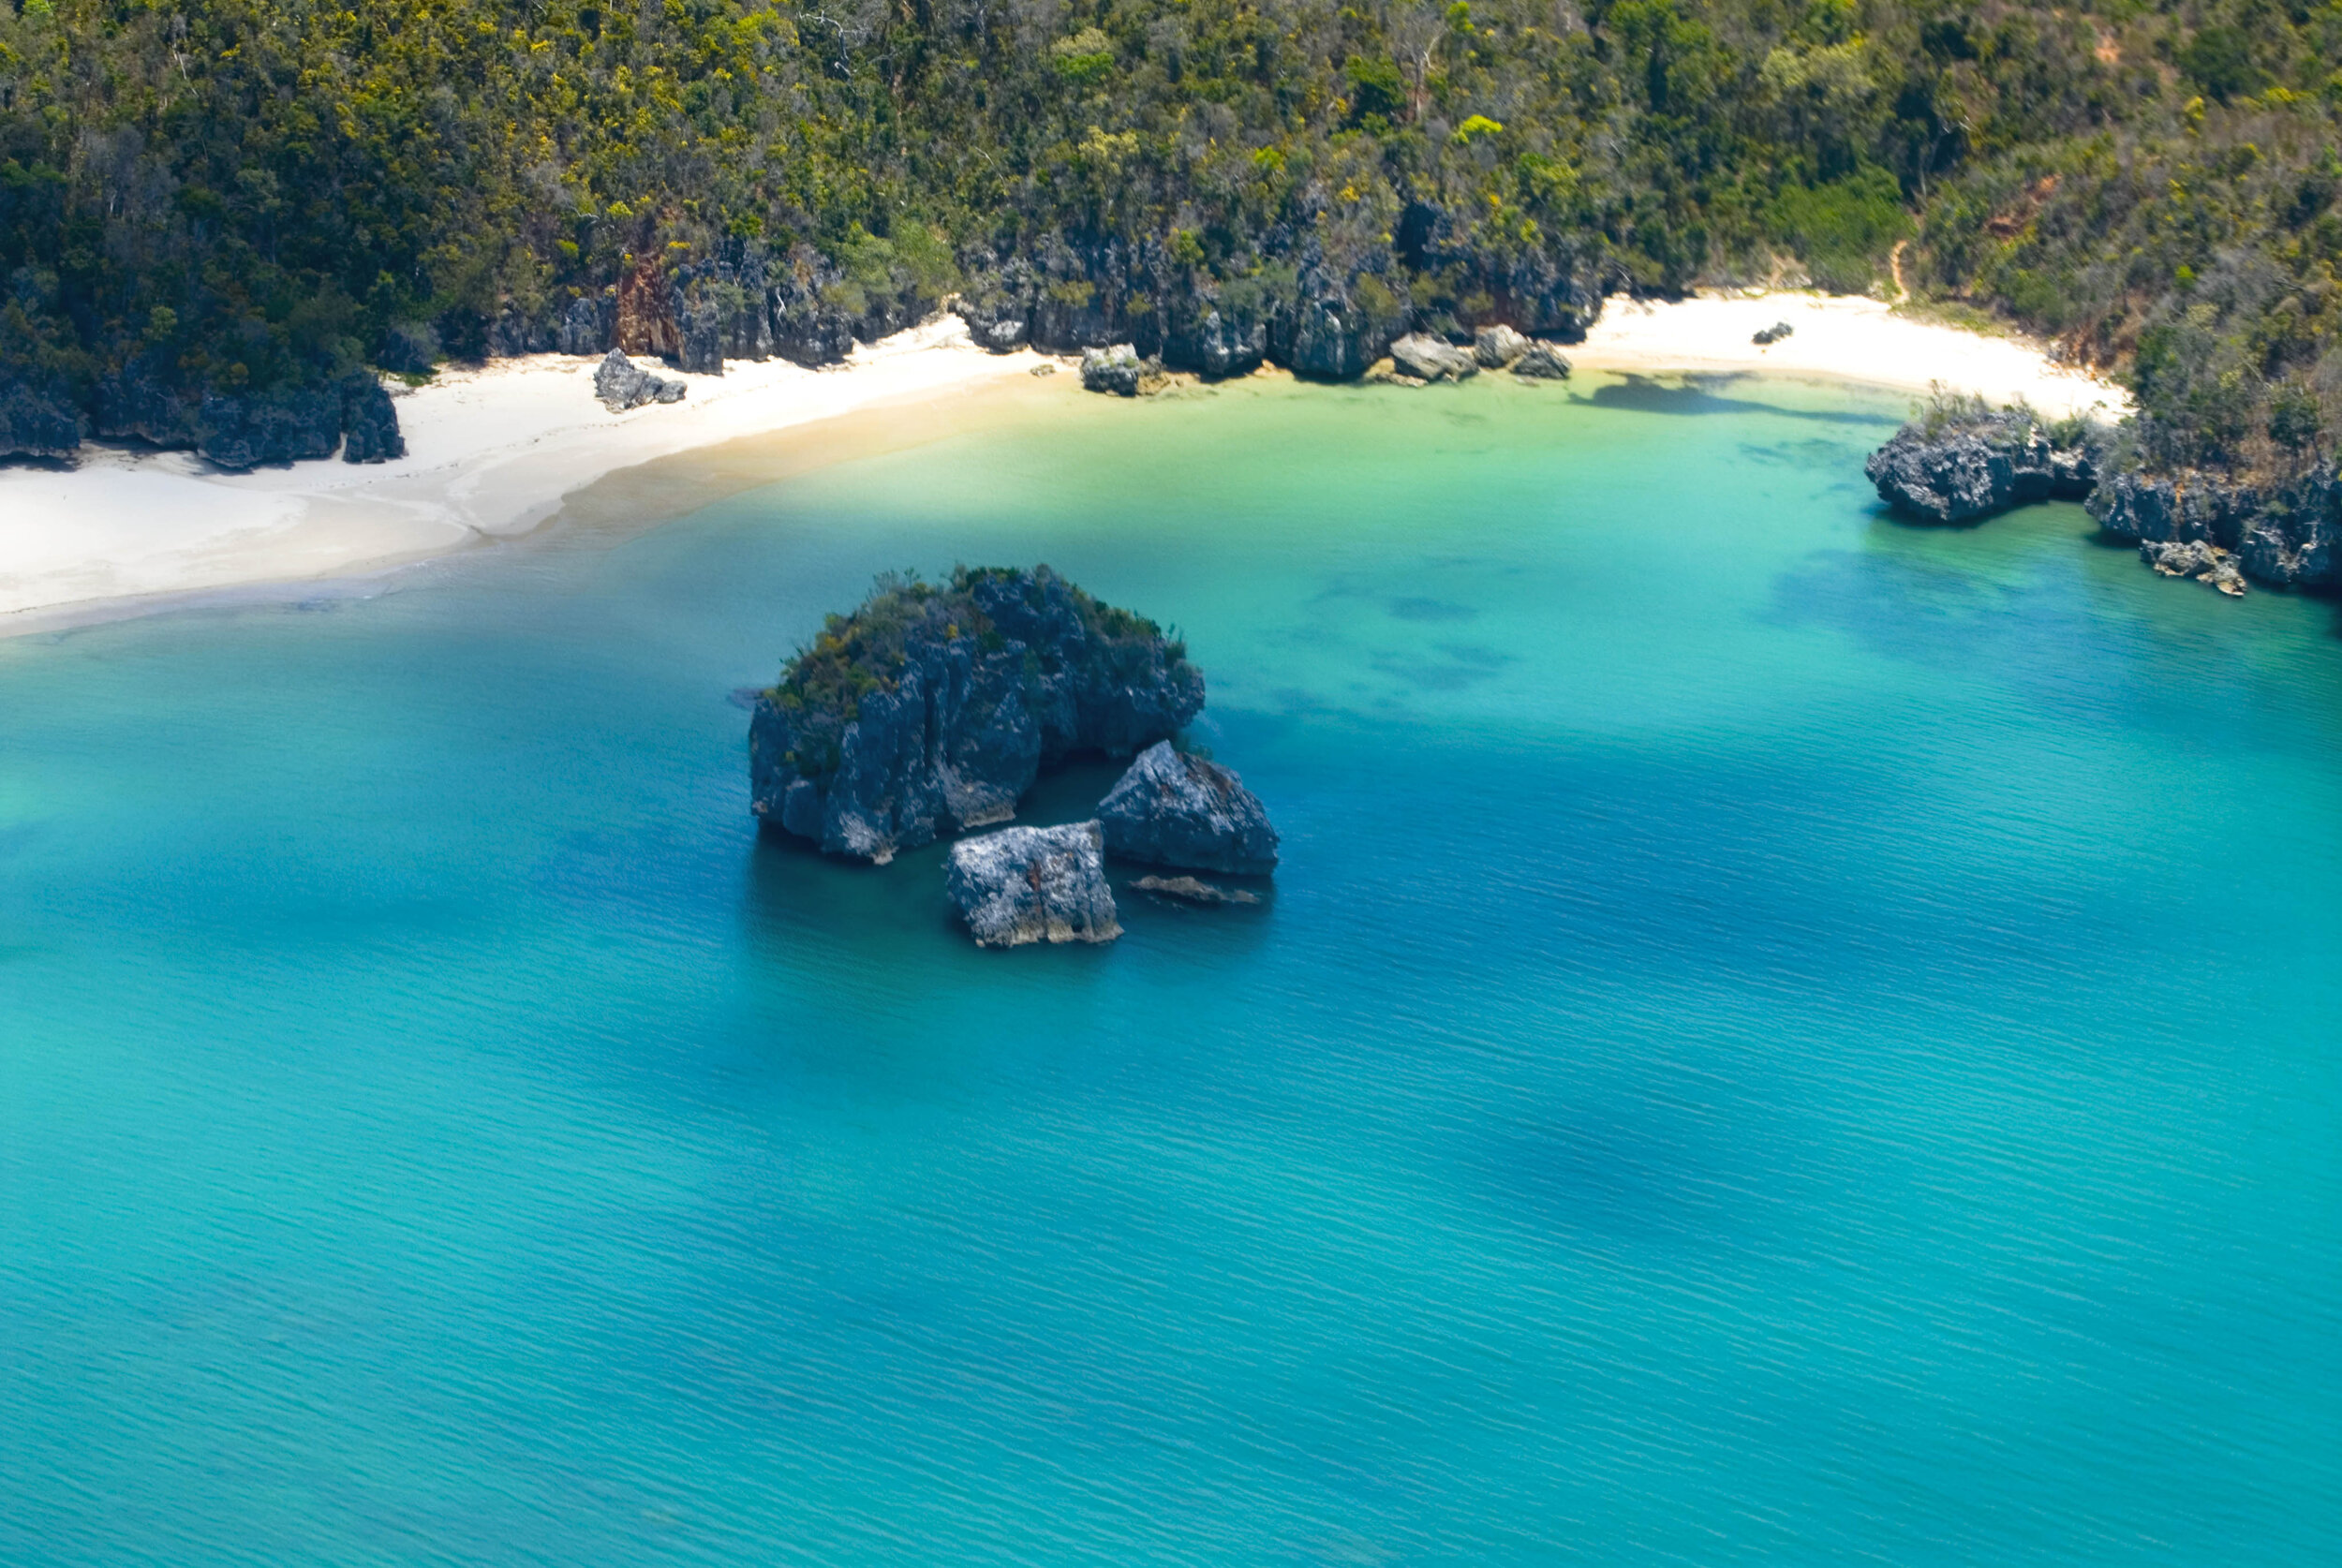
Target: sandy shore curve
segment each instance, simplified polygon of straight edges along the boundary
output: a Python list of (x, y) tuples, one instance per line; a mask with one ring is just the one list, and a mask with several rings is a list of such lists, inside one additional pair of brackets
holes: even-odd
[[(93, 446), (74, 466), (0, 466), (0, 637), (137, 614), (223, 590), (360, 577), (528, 532), (560, 510), (564, 498), (608, 474), (677, 453), (887, 405), (956, 393), (1028, 372), (1045, 361), (1030, 351), (997, 356), (975, 348), (958, 318), (946, 316), (857, 351), (845, 365), (815, 371), (784, 362), (731, 364), (722, 377), (690, 376), (687, 400), (610, 415), (591, 395), (595, 360), (546, 354), (452, 370), (397, 400), (409, 456), (377, 466), (325, 461), (233, 475), (185, 453)], [(2022, 398), (2052, 416), (2095, 407), (2113, 416), (2129, 409), (2119, 387), (2055, 365), (2038, 346), (1900, 317), (1876, 301), (1805, 294), (1715, 295), (1663, 304), (1612, 299), (1585, 343), (1566, 350), (1581, 370), (1638, 374), (1744, 373), (1827, 377), (1920, 392), (1934, 382), (2004, 402)], [(1769, 348), (1750, 339), (1779, 320), (1795, 331)]]

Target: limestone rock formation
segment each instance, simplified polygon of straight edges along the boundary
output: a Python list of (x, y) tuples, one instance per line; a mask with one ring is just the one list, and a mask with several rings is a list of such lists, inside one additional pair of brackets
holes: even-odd
[(1513, 364), (1512, 372), (1516, 377), (1532, 380), (1561, 380), (1569, 377), (1572, 368), (1570, 362), (1558, 348), (1546, 342), (1533, 342)]
[(961, 840), (952, 847), (946, 869), (947, 891), (979, 945), (1003, 947), (1040, 942), (1109, 942), (1120, 934), (1118, 913), (1104, 873), (1101, 824), (1092, 821), (1050, 828), (1015, 827)]
[(1520, 360), (1530, 348), (1530, 341), (1510, 326), (1500, 324), (1481, 329), (1475, 337), (1472, 356), (1481, 367), (1492, 370), (1507, 367)]
[(1088, 348), (1081, 358), (1080, 374), (1084, 388), (1089, 391), (1128, 397), (1137, 396), (1143, 379), (1149, 376), (1149, 367), (1131, 344), (1120, 344), (1108, 347)]
[(2139, 548), (2142, 560), (2152, 567), (2159, 575), (2198, 580), (2231, 597), (2241, 597), (2247, 591), (2245, 578), (2232, 553), (2197, 539), (2179, 542), (2143, 541)]
[(1185, 728), (1205, 705), (1205, 677), (1151, 622), (1099, 601), (1045, 568), (958, 570), (948, 584), (886, 582), (851, 616), (837, 616), (756, 705), (750, 731), (751, 810), (769, 826), (811, 840), (826, 851), (884, 863), (897, 851), (1010, 818), (1043, 764), (1079, 751), (1128, 756)]
[(2104, 478), (2087, 505), (2106, 532), (2143, 545), (2201, 543), (2233, 555), (2245, 575), (2272, 584), (2320, 587), (2342, 585), (2342, 481), (2330, 461), (2293, 480), (2261, 486), (2189, 469), (2171, 474), (2120, 473)]
[(651, 402), (671, 403), (681, 401), (688, 392), (688, 383), (642, 368), (618, 348), (612, 348), (597, 369), (594, 379), (595, 394), (612, 412), (622, 412)]
[(407, 450), (393, 402), (378, 377), (360, 370), (345, 377), (340, 385), (344, 460), (355, 464), (382, 462), (406, 456)]
[(2089, 495), (2097, 478), (2098, 455), (2092, 435), (2066, 445), (2056, 445), (2032, 418), (2019, 411), (1957, 421), (1933, 428), (1920, 422), (1907, 423), (1867, 461), (1864, 471), (1885, 502), (1906, 515), (1929, 523), (1956, 524), (1981, 520), (2024, 503), (2055, 498), (2081, 500)]
[(1278, 862), (1279, 837), (1257, 796), (1243, 787), (1237, 774), (1204, 759), (1177, 752), (1166, 739), (1142, 752), (1099, 806), (1107, 848), (1119, 858), (1188, 869), (1257, 875), (1272, 872)]
[(0, 458), (23, 456), (49, 458), (67, 457), (81, 445), (82, 422), (68, 382), (29, 371), (20, 375), (0, 369)]
[(1400, 372), (1426, 382), (1459, 381), (1477, 374), (1479, 366), (1472, 354), (1457, 348), (1445, 339), (1418, 332), (1398, 339), (1390, 345), (1390, 356)]

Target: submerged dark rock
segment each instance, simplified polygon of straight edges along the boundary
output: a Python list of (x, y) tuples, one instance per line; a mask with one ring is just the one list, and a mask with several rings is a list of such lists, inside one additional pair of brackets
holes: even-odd
[(613, 348), (595, 371), (595, 395), (613, 412), (622, 412), (651, 402), (671, 403), (682, 400), (688, 392), (688, 383), (652, 372), (637, 364), (622, 351)]
[(2084, 431), (2060, 444), (2027, 413), (2014, 411), (1934, 423), (1914, 421), (1869, 458), (1864, 470), (1884, 501), (1905, 515), (1929, 523), (1956, 524), (1979, 520), (2033, 501), (2086, 498), (2097, 481), (2099, 459), (2096, 432)]
[(1133, 889), (1167, 898), (1205, 905), (1258, 905), (1261, 901), (1257, 895), (1243, 889), (1223, 889), (1191, 876), (1164, 877), (1150, 875), (1137, 879), (1130, 884)]
[(1151, 746), (1136, 759), (1098, 807), (1107, 847), (1117, 857), (1176, 867), (1245, 875), (1267, 874), (1278, 864), (1279, 837), (1260, 802), (1235, 773), (1202, 758), (1179, 753), (1166, 741)]
[(1006, 947), (1039, 942), (1107, 942), (1121, 935), (1118, 913), (1104, 872), (1100, 823), (1092, 821), (1050, 828), (1015, 827), (965, 839), (953, 846), (946, 868), (947, 891), (979, 945)]
[(1042, 566), (1031, 570), (961, 569), (946, 585), (885, 581), (852, 616), (837, 616), (758, 703), (750, 731), (751, 808), (767, 825), (813, 841), (826, 851), (880, 862), (946, 834), (1007, 821), (1045, 763), (1079, 751), (1128, 756), (1185, 728), (1205, 705), (1205, 677), (1152, 622), (1098, 601)]

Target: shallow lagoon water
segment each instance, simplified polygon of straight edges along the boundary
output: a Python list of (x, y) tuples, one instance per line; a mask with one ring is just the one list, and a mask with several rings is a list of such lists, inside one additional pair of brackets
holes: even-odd
[[(2342, 646), (2332, 605), (2161, 582), (2058, 506), (1962, 531), (1917, 531), (1876, 515), (1858, 467), (1900, 407), (1857, 392), (1746, 382), (1370, 392), (1249, 383), (1149, 406), (1053, 396), (988, 428), (793, 477), (646, 534), (572, 529), (429, 570), (378, 598), (183, 614), (0, 645), (0, 1550), (8, 1564), (446, 1563), (2332, 1562), (2342, 1546)], [(976, 953), (947, 918), (934, 849), (874, 873), (756, 839), (744, 808), (742, 687), (755, 685), (877, 570), (1048, 560), (1099, 594), (1177, 624), (1212, 680), (1206, 741), (1269, 801), (1288, 852), (1267, 907), (1204, 912), (1125, 898), (1126, 938), (1108, 950)], [(1049, 783), (1028, 820), (1076, 817), (1112, 775), (1093, 767)]]

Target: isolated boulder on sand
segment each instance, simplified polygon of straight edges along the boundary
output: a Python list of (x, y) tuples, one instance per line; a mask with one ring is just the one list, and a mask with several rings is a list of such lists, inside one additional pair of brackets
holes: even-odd
[(1104, 848), (1100, 824), (1096, 821), (1050, 828), (1015, 827), (957, 841), (951, 850), (946, 871), (948, 892), (979, 945), (1003, 947), (1040, 942), (1107, 942), (1120, 935), (1118, 913), (1104, 870)]
[(684, 399), (689, 383), (642, 368), (618, 348), (612, 348), (595, 373), (595, 394), (612, 412), (622, 412), (648, 403), (674, 403)]
[(1260, 802), (1235, 773), (1201, 758), (1178, 753), (1164, 740), (1141, 752), (1098, 809), (1107, 849), (1119, 858), (1181, 868), (1258, 875), (1273, 871), (1278, 862), (1279, 837)]

